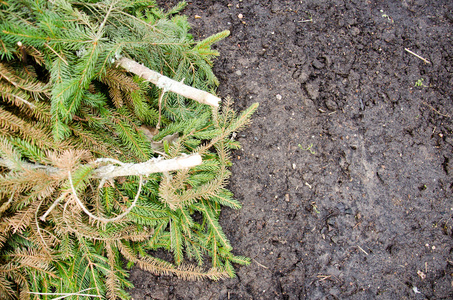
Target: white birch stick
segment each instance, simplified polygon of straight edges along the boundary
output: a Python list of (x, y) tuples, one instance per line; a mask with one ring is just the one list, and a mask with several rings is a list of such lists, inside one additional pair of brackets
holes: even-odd
[(138, 63), (132, 60), (125, 57), (116, 60), (117, 66), (120, 66), (129, 72), (133, 73), (146, 80), (154, 84), (160, 88), (173, 92), (185, 97), (211, 106), (218, 107), (221, 99), (205, 91), (200, 90), (189, 86), (182, 83), (169, 78)]

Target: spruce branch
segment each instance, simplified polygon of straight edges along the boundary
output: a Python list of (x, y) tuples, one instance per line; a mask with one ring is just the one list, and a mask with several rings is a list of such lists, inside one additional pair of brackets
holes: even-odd
[[(12, 299), (45, 298), (129, 298), (125, 289), (132, 287), (122, 263), (124, 259), (156, 274), (173, 274), (183, 279), (218, 279), (235, 276), (232, 263), (247, 264), (248, 260), (231, 254), (231, 246), (219, 223), (221, 206), (239, 208), (240, 204), (226, 188), (231, 150), (240, 146), (229, 137), (245, 126), (257, 104), (238, 116), (231, 107), (232, 100), (226, 99), (218, 111), (221, 99), (205, 91), (219, 84), (212, 70), (212, 59), (219, 52), (210, 48), (213, 43), (226, 37), (230, 33), (226, 30), (197, 43), (189, 33), (190, 25), (185, 17), (172, 15), (184, 7), (184, 1), (167, 13), (158, 8), (154, 0), (66, 1), (0, 0), (0, 33), (0, 105), (0, 155), (0, 250), (2, 254), (0, 265), (0, 298), (5, 295)], [(147, 250), (166, 249), (174, 254), (174, 264), (148, 255)], [(212, 258), (211, 269), (201, 268), (206, 254)], [(186, 266), (185, 259), (197, 259), (199, 266)], [(125, 181), (126, 176), (138, 176), (140, 180)], [(158, 127), (148, 136), (145, 128)]]
[(11, 196), (7, 202), (3, 203), (0, 207), (0, 216), (8, 209), (13, 201), (15, 193), (13, 192)]
[(200, 102), (198, 103), (206, 104), (211, 106), (218, 107), (219, 103), (221, 99), (205, 91), (194, 88), (160, 74), (159, 73), (148, 68), (143, 65), (125, 57), (122, 57), (116, 61), (116, 65), (120, 66), (129, 72), (133, 73), (146, 80), (154, 84), (160, 88), (170, 91), (185, 97)]

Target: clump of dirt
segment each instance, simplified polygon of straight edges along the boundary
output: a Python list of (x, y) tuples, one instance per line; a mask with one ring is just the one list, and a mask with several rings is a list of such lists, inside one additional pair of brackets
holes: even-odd
[[(130, 292), (136, 299), (453, 299), (453, 131), (452, 119), (453, 113), (453, 3), (447, 1), (404, 0), (400, 1), (316, 0), (294, 1), (290, 0), (214, 1), (197, 0), (189, 3), (184, 13), (190, 17), (194, 34), (198, 39), (226, 29), (231, 30), (231, 36), (217, 45), (222, 55), (215, 63), (215, 71), (221, 82), (219, 93), (222, 97), (233, 95), (239, 110), (258, 100), (260, 107), (248, 129), (237, 136), (244, 149), (236, 152), (230, 188), (244, 205), (242, 211), (224, 210), (221, 223), (237, 254), (252, 257), (251, 266), (237, 268), (237, 278), (216, 282), (184, 282), (168, 276), (157, 277), (134, 268), (131, 277), (136, 288)], [(161, 1), (163, 6), (170, 6), (176, 1)], [(427, 62), (407, 51), (423, 57)]]

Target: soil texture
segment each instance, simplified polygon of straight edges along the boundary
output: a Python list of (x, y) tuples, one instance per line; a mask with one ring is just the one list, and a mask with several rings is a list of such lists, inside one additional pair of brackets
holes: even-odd
[[(222, 54), (215, 62), (215, 71), (221, 82), (218, 94), (223, 97), (232, 96), (239, 111), (256, 102), (261, 103), (251, 125), (237, 136), (244, 149), (235, 152), (230, 188), (243, 204), (242, 210), (223, 209), (221, 223), (237, 254), (252, 258), (249, 266), (237, 266), (237, 278), (219, 281), (185, 282), (170, 276), (155, 276), (138, 269), (132, 269), (131, 278), (136, 288), (130, 292), (135, 299), (453, 299), (453, 151), (453, 2), (449, 0), (428, 1), (424, 0), (379, 1), (375, 0), (233, 0), (225, 1), (193, 0), (184, 11), (193, 25), (193, 34), (198, 40), (229, 28), (232, 35), (215, 46)], [(163, 8), (172, 6), (177, 1), (160, 1)]]

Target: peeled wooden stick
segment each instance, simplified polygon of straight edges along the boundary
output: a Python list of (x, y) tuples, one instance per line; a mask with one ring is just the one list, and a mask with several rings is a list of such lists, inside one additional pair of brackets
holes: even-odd
[(93, 175), (95, 178), (108, 179), (121, 176), (139, 176), (148, 175), (152, 173), (166, 172), (193, 167), (202, 164), (202, 159), (200, 154), (197, 153), (186, 156), (181, 156), (176, 158), (164, 160), (154, 159), (141, 163), (124, 163), (119, 166), (110, 165), (99, 167), (95, 169)]
[(129, 72), (133, 73), (146, 80), (167, 91), (173, 92), (185, 97), (211, 106), (218, 107), (221, 99), (205, 91), (200, 90), (189, 86), (182, 83), (169, 78), (138, 63), (133, 60), (129, 59), (124, 56), (116, 61), (117, 66), (120, 66)]
[(120, 176), (131, 176), (136, 175), (140, 176), (140, 181), (137, 193), (134, 200), (128, 209), (118, 216), (111, 218), (106, 218), (93, 215), (85, 206), (78, 197), (72, 181), (72, 176), (70, 171), (68, 171), (68, 177), (73, 196), (77, 203), (85, 213), (95, 220), (107, 223), (116, 221), (126, 216), (133, 208), (135, 206), (141, 192), (143, 181), (143, 175), (148, 175), (152, 173), (165, 172), (192, 167), (202, 163), (202, 157), (198, 154), (194, 154), (187, 156), (182, 156), (174, 159), (164, 160), (153, 159), (143, 163), (124, 163), (119, 166), (107, 165), (109, 166), (100, 167), (95, 170), (93, 175), (103, 180)]
[[(116, 221), (126, 215), (134, 206), (140, 194), (143, 181), (143, 177), (152, 173), (165, 172), (189, 168), (202, 164), (202, 159), (200, 154), (196, 153), (194, 154), (188, 155), (166, 160), (154, 159), (141, 163), (125, 163), (109, 158), (101, 158), (96, 160), (96, 163), (112, 163), (108, 165), (96, 168), (93, 173), (93, 177), (103, 180), (106, 180), (121, 176), (140, 176), (140, 183), (138, 192), (134, 201), (127, 211), (120, 215), (112, 219), (108, 219), (94, 216), (89, 212), (78, 198), (74, 187), (72, 183), (72, 177), (70, 171), (68, 171), (68, 180), (69, 178), (71, 188), (77, 203), (88, 215), (94, 219), (106, 222)], [(40, 219), (44, 221), (50, 212), (67, 196), (69, 192), (65, 192), (56, 200)], [(52, 173), (59, 169), (52, 167), (48, 171)], [(31, 166), (37, 166), (27, 163)], [(43, 166), (41, 167), (45, 168), (48, 166)]]
[[(126, 163), (110, 158), (99, 158), (94, 162), (95, 164), (106, 163), (110, 164), (98, 167), (94, 169), (92, 176), (98, 179), (109, 179), (121, 176), (146, 176), (152, 173), (166, 172), (193, 167), (202, 164), (201, 154), (196, 153), (188, 155), (184, 155), (171, 159), (154, 158), (142, 163)], [(51, 174), (59, 174), (62, 170), (58, 168), (44, 165), (22, 162), (22, 167), (30, 169), (42, 169)], [(12, 161), (0, 158), (0, 166), (10, 167), (13, 163)]]

